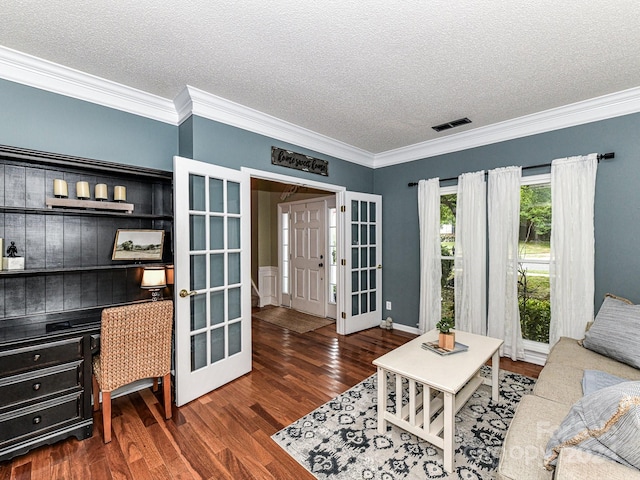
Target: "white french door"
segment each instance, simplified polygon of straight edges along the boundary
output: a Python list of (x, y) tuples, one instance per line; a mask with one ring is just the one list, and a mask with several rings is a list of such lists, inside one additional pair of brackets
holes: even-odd
[(250, 371), (251, 363), (250, 188), (250, 179), (248, 173), (180, 157), (174, 157), (175, 273), (176, 306), (175, 345), (175, 362), (176, 404), (180, 406)]
[(378, 326), (382, 319), (382, 196), (347, 191), (338, 194), (338, 209), (340, 217), (339, 242), (341, 249), (340, 269), (342, 284), (338, 298), (338, 309), (337, 330), (338, 334), (347, 334)]
[(291, 280), (291, 307), (296, 310), (310, 314), (324, 317), (326, 312), (325, 260), (326, 248), (326, 233), (325, 217), (326, 205), (325, 200), (291, 205), (291, 235), (290, 240), (291, 266), (290, 270)]

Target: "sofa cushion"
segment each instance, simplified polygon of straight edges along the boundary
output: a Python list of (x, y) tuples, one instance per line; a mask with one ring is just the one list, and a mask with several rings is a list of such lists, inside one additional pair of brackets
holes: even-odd
[(533, 394), (559, 403), (565, 404), (568, 408), (583, 397), (583, 391), (582, 384), (584, 369), (560, 364), (547, 364), (540, 373), (533, 390)]
[(587, 331), (583, 343), (585, 348), (615, 359), (640, 369), (640, 305), (631, 305), (620, 299), (607, 296), (602, 305), (591, 328)]
[(548, 439), (570, 410), (570, 406), (557, 403), (550, 400), (533, 395), (524, 395), (519, 403), (514, 417), (507, 432), (502, 448), (497, 474), (498, 480), (552, 480), (552, 472), (544, 468), (543, 458)]
[(572, 406), (569, 412), (558, 428), (553, 434), (547, 445), (544, 457), (544, 465), (551, 470), (556, 464), (558, 455), (563, 448), (573, 447), (608, 458), (629, 467), (640, 468), (640, 382), (624, 382), (595, 392), (585, 396)]
[(568, 366), (577, 368), (581, 370), (588, 369), (598, 370), (630, 380), (640, 380), (640, 369), (621, 363), (618, 361), (590, 350), (579, 345), (577, 340), (566, 337), (562, 337), (551, 350), (545, 365), (556, 364)]
[(563, 448), (559, 454), (554, 476), (554, 480), (576, 480), (595, 479), (618, 480), (640, 480), (640, 470), (633, 469), (599, 456), (574, 448)]

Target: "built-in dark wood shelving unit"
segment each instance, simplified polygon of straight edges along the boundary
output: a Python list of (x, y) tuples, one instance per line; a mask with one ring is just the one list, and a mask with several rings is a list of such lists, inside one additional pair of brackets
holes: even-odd
[[(72, 436), (82, 439), (92, 435), (91, 388), (91, 357), (97, 351), (101, 309), (108, 307), (148, 301), (151, 293), (139, 287), (144, 265), (173, 264), (173, 193), (171, 172), (0, 145), (0, 238), (4, 239), (4, 251), (13, 240), (25, 262), (25, 270), (0, 271), (0, 430), (0, 462), (33, 449)], [(127, 262), (111, 260), (116, 230), (121, 229), (160, 229), (165, 231), (163, 257), (161, 262)], [(87, 181), (92, 188), (99, 183), (126, 186), (127, 204), (73, 198), (77, 181)], [(62, 201), (54, 198), (53, 179), (63, 179), (69, 184), (69, 198)], [(46, 389), (19, 389), (23, 382), (49, 382)], [(59, 373), (59, 378), (49, 379), (52, 369)]]

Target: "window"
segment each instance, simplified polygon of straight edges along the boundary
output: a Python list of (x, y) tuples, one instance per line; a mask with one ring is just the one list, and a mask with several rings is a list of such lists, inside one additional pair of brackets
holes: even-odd
[(328, 231), (329, 237), (329, 280), (328, 289), (329, 287), (328, 295), (329, 303), (335, 304), (337, 300), (337, 211), (335, 207), (328, 208), (329, 218), (329, 227)]
[(550, 252), (551, 218), (551, 195), (550, 174), (522, 177), (520, 215), (518, 297), (522, 334), (524, 339), (547, 344), (549, 340), (550, 308), (550, 291), (549, 274)]
[(455, 318), (454, 266), (455, 229), (456, 213), (457, 186), (441, 187), (440, 222), (441, 254), (442, 267), (441, 290), (441, 317)]
[(289, 294), (289, 263), (290, 259), (289, 252), (289, 212), (282, 212), (281, 217), (282, 260), (281, 289), (281, 294)]
[[(550, 318), (550, 291), (549, 274), (551, 223), (551, 195), (550, 174), (523, 177), (521, 183), (521, 202), (520, 209), (518, 297), (522, 333), (523, 339), (548, 345)], [(442, 317), (455, 318), (454, 261), (456, 227), (455, 223), (456, 217), (457, 186), (441, 187), (440, 226), (442, 273), (441, 285), (442, 289)]]

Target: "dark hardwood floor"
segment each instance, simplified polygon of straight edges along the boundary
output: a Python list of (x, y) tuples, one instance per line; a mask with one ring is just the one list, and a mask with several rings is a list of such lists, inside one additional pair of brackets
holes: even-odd
[[(93, 437), (84, 441), (71, 439), (37, 449), (10, 462), (0, 463), (0, 479), (66, 479), (92, 480), (115, 479), (252, 479), (301, 480), (315, 478), (270, 440), (271, 435), (349, 388), (375, 372), (374, 359), (415, 337), (410, 334), (376, 328), (348, 336), (337, 336), (334, 324), (302, 335), (259, 320), (253, 319), (253, 371), (246, 375), (178, 409), (174, 407), (173, 418), (165, 422), (160, 401), (149, 389), (114, 399), (113, 404), (113, 441), (107, 445), (103, 445), (101, 412), (94, 415), (95, 425)], [(502, 361), (501, 368), (536, 377), (542, 367), (521, 362)]]

